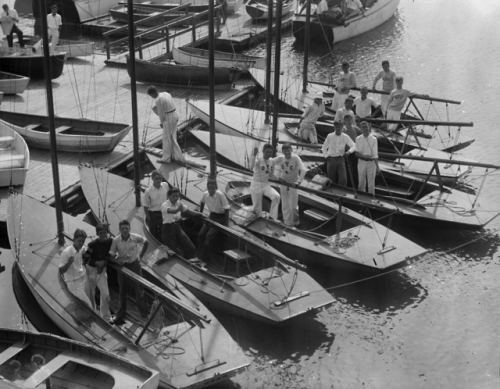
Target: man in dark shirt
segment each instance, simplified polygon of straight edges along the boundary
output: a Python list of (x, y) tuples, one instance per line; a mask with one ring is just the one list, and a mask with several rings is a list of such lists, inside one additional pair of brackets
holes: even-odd
[(98, 238), (89, 243), (84, 259), (85, 261), (90, 289), (90, 293), (92, 304), (96, 303), (94, 295), (97, 286), (100, 292), (100, 315), (107, 321), (111, 321), (110, 307), (110, 298), (107, 279), (106, 266), (112, 241), (109, 234), (107, 225), (99, 224), (96, 227), (96, 231)]

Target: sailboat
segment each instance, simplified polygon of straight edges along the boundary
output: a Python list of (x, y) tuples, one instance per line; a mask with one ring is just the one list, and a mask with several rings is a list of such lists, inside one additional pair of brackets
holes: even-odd
[[(145, 320), (131, 303), (125, 318), (125, 324), (119, 327), (111, 325), (69, 291), (66, 283), (59, 274), (58, 267), (61, 253), (66, 245), (65, 239), (72, 240), (72, 236), (64, 232), (64, 226), (69, 232), (81, 228), (91, 238), (94, 234), (94, 228), (79, 219), (63, 213), (61, 207), (53, 106), (50, 79), (47, 79), (47, 104), (49, 113), (52, 150), (52, 163), (56, 209), (54, 221), (54, 209), (21, 194), (13, 193), (9, 198), (7, 225), (9, 240), (22, 276), (43, 311), (68, 337), (107, 351), (159, 372), (160, 376), (159, 388), (179, 388), (202, 387), (225, 380), (248, 365), (247, 359), (215, 317), (184, 288), (171, 277), (164, 277), (160, 288), (155, 278), (145, 279), (129, 271), (110, 264), (107, 269), (111, 281), (118, 273), (143, 287), (151, 312)], [(116, 283), (112, 281), (109, 284), (111, 292), (111, 310), (117, 310), (117, 296)], [(145, 259), (152, 256), (161, 258), (164, 254), (158, 250), (146, 254)], [(43, 40), (47, 42), (46, 27)], [(46, 43), (43, 50), (49, 51)]]

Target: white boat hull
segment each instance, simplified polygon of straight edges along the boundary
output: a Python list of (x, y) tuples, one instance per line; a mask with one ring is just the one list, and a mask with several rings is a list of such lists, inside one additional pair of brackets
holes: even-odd
[(24, 139), (9, 127), (0, 123), (0, 187), (24, 185), (29, 166), (30, 155), (28, 147)]

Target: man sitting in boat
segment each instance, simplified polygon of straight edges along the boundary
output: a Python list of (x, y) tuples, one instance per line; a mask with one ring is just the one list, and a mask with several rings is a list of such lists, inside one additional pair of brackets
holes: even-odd
[(364, 8), (360, 0), (345, 0), (343, 4), (342, 5), (342, 10), (345, 18), (349, 18), (359, 14), (361, 13), (365, 16)]
[(99, 288), (100, 296), (100, 315), (107, 321), (111, 320), (110, 305), (110, 299), (107, 276), (106, 270), (106, 266), (112, 242), (112, 240), (109, 235), (108, 226), (99, 223), (96, 227), (96, 233), (98, 238), (89, 243), (84, 258), (90, 290), (90, 296), (92, 303), (95, 303), (94, 294), (97, 286)]
[(83, 262), (83, 255), (87, 249), (84, 245), (87, 236), (86, 232), (80, 229), (76, 229), (73, 238), (73, 244), (62, 251), (61, 256), (61, 261), (59, 267), (59, 272), (64, 278), (70, 292), (90, 307), (92, 307), (88, 294), (86, 269)]
[[(355, 98), (353, 104), (356, 111), (356, 115), (361, 118), (372, 117), (376, 117), (382, 109), (380, 104), (371, 98), (367, 96), (368, 94), (368, 88), (364, 85), (360, 90), (361, 96)], [(373, 114), (372, 109), (374, 109)]]
[[(217, 182), (214, 178), (209, 178), (207, 184), (207, 191), (204, 192), (200, 202), (200, 213), (203, 213), (205, 205), (209, 211), (209, 219), (225, 226), (229, 226), (229, 211), (230, 207), (226, 195), (219, 190), (218, 191)], [(215, 243), (218, 242), (220, 243), (223, 236), (218, 230), (209, 223), (205, 223), (199, 233), (197, 241), (198, 253), (198, 258), (204, 262), (209, 262), (211, 253)]]
[(323, 103), (323, 94), (319, 91), (315, 96), (313, 104), (310, 105), (306, 108), (299, 121), (299, 130), (298, 134), (301, 140), (309, 141), (314, 144), (318, 143), (317, 137), (317, 133), (315, 125), (319, 117), (323, 116), (325, 111), (325, 107)]

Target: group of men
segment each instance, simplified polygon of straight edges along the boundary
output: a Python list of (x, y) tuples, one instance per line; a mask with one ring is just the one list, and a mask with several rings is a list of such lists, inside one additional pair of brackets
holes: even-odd
[[(2, 6), (3, 10), (0, 14), (0, 22), (2, 30), (7, 39), (8, 47), (13, 47), (13, 33), (17, 35), (20, 48), (25, 48), (25, 41), (24, 43), (23, 33), (16, 24), (19, 22), (19, 17), (17, 11), (8, 7), (7, 3)], [(60, 31), (62, 23), (62, 18), (57, 12), (58, 10), (58, 6), (54, 4), (51, 8), (51, 12), (47, 16), (48, 39), (51, 39), (50, 51), (54, 52), (59, 40)], [(32, 46), (33, 53), (37, 53), (42, 45), (43, 41), (41, 40)]]

